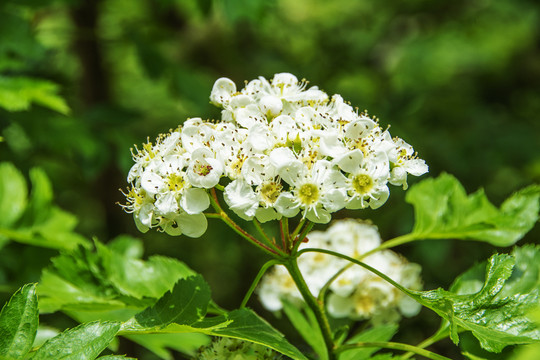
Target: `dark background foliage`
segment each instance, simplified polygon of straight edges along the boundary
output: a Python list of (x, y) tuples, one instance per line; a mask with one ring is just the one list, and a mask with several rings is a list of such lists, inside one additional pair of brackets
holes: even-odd
[[(52, 180), (57, 204), (79, 217), (78, 232), (89, 238), (96, 237), (104, 241), (124, 232), (143, 238), (149, 255), (157, 253), (180, 258), (205, 276), (212, 286), (214, 299), (224, 307), (235, 308), (265, 257), (216, 221), (210, 221), (209, 231), (201, 239), (174, 238), (158, 233), (138, 234), (132, 220), (116, 203), (124, 201), (119, 189), (126, 186), (125, 177), (132, 162), (129, 148), (178, 126), (188, 117), (218, 118), (220, 114), (207, 100), (214, 81), (224, 75), (239, 84), (261, 75), (270, 78), (277, 72), (290, 72), (331, 94), (338, 93), (354, 105), (377, 116), (383, 126), (392, 126), (391, 133), (411, 143), (430, 167), (430, 177), (445, 171), (454, 174), (470, 192), (482, 186), (496, 205), (516, 189), (540, 180), (540, 8), (535, 0), (414, 1), (286, 0), (3, 0), (0, 7), (0, 160), (13, 162), (26, 175), (31, 167), (40, 166)], [(422, 264), (426, 288), (447, 287), (456, 275), (496, 250), (483, 244), (449, 241), (404, 246), (400, 249), (409, 259)], [(3, 301), (22, 284), (38, 280), (40, 270), (57, 251), (4, 242), (0, 254), (0, 297)], [(337, 215), (372, 219), (386, 239), (408, 232), (412, 225), (412, 210), (404, 201), (404, 191), (394, 188), (388, 204), (376, 211), (356, 211)], [(411, 330), (400, 337), (416, 342), (435, 330), (438, 321), (423, 312), (423, 320), (405, 320)], [(12, 103), (13, 79), (28, 78), (30, 91), (19, 91), (19, 96), (28, 98), (26, 106)], [(55, 86), (72, 111), (37, 89), (40, 80)], [(254, 299), (249, 305), (264, 313)], [(538, 233), (538, 229), (525, 240), (532, 241)], [(280, 329), (287, 332), (287, 323), (282, 320)]]

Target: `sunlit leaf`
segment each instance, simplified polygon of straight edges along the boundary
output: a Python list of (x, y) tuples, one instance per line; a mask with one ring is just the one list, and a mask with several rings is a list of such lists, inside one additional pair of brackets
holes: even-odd
[(101, 322), (86, 323), (65, 331), (44, 343), (35, 353), (33, 360), (57, 359), (90, 360), (94, 359), (106, 348), (116, 335), (120, 327), (120, 323), (114, 322)]
[(114, 240), (108, 245), (104, 245), (97, 241), (95, 250), (80, 248), (53, 258), (51, 266), (43, 271), (38, 291), (40, 295), (40, 312), (52, 312), (57, 310), (88, 311), (116, 310), (127, 307), (142, 309), (151, 304), (174, 286), (178, 280), (194, 273), (180, 261), (166, 257), (156, 256), (151, 257), (146, 261), (141, 260), (140, 241), (130, 237), (125, 236)]
[[(478, 265), (458, 278), (449, 291), (441, 289), (423, 292), (413, 292), (415, 299), (433, 310), (450, 323), (451, 338), (457, 344), (459, 340), (458, 331), (463, 330), (469, 330), (477, 338), (484, 349), (493, 352), (499, 352), (508, 345), (533, 343), (540, 340), (540, 327), (528, 318), (528, 313), (538, 305), (540, 288), (538, 284), (538, 265), (539, 247), (529, 246), (522, 249), (516, 249), (513, 255), (497, 254), (491, 257), (487, 263), (485, 273), (485, 277), (480, 289), (477, 280), (482, 275)], [(512, 277), (512, 271), (515, 263), (519, 264)]]
[(490, 203), (482, 190), (467, 196), (464, 189), (457, 179), (447, 174), (443, 174), (437, 178), (425, 180), (415, 185), (407, 192), (406, 200), (414, 206), (415, 214), (415, 223), (412, 235), (419, 239), (466, 239), (484, 241), (497, 246), (508, 246), (512, 245), (522, 238), (534, 225), (538, 219), (540, 191), (540, 186), (534, 185), (515, 193), (504, 202), (499, 209)]
[(37, 331), (38, 323), (38, 309), (36, 291), (36, 284), (28, 284), (18, 290), (4, 306), (0, 314), (0, 359), (5, 360), (14, 360), (23, 358), (31, 348)]
[(202, 319), (206, 314), (207, 308), (210, 301), (210, 289), (208, 285), (201, 275), (196, 275), (179, 280), (172, 290), (163, 296), (152, 306), (147, 308), (134, 317), (136, 325), (144, 328), (163, 327), (173, 322), (182, 325), (190, 325)]

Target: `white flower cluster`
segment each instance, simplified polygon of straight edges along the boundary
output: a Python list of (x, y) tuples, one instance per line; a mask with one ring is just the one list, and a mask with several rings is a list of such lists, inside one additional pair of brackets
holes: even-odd
[[(328, 313), (337, 318), (370, 319), (387, 322), (398, 320), (401, 314), (408, 316), (416, 315), (420, 308), (419, 304), (376, 275), (357, 265), (353, 265), (346, 270), (330, 285), (327, 306)], [(307, 235), (308, 243), (302, 243), (299, 249), (308, 248), (320, 248), (334, 251), (355, 258), (381, 245), (380, 236), (375, 226), (355, 220), (349, 219), (335, 222), (325, 232), (313, 231)], [(259, 297), (264, 307), (271, 311), (281, 310), (284, 300), (294, 303), (302, 303), (302, 297), (284, 266), (276, 265), (263, 279), (258, 290)], [(390, 250), (382, 250), (366, 257), (362, 261), (380, 271), (405, 287), (417, 290), (421, 288), (420, 268), (418, 264), (408, 262), (402, 257)], [(308, 252), (298, 257), (298, 266), (312, 294), (317, 297), (325, 283), (349, 262), (331, 255), (315, 252)]]
[(216, 186), (224, 176), (224, 198), (231, 210), (248, 221), (256, 217), (260, 222), (295, 216), (300, 212), (308, 220), (319, 223), (329, 223), (332, 213), (341, 209), (376, 208), (384, 204), (389, 195), (388, 184), (407, 186), (407, 174), (418, 176), (428, 171), (425, 161), (417, 158), (412, 147), (399, 138), (394, 138), (365, 113), (359, 114), (337, 94), (330, 98), (316, 87), (307, 88), (307, 82), (299, 82), (293, 74), (276, 74), (271, 81), (261, 78), (251, 81), (239, 92), (231, 80), (222, 77), (215, 82), (210, 98), (213, 103), (222, 108), (222, 120), (218, 122), (203, 121), (199, 118), (189, 119), (178, 129), (160, 137), (155, 144), (148, 143), (134, 154), (135, 164), (127, 177), (132, 186), (127, 195), (126, 211), (133, 212), (140, 230), (156, 227), (175, 235), (200, 236), (206, 230), (206, 219), (202, 213), (209, 205), (207, 190)]

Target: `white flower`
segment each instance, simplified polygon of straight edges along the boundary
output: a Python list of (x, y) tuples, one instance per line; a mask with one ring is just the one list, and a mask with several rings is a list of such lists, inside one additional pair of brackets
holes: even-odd
[[(275, 208), (285, 216), (297, 209), (303, 209), (303, 216), (314, 222), (321, 223), (326, 223), (330, 221), (331, 217), (330, 213), (343, 208), (346, 204), (347, 197), (345, 191), (345, 178), (337, 170), (333, 168), (330, 162), (325, 160), (319, 160), (315, 162), (311, 168), (298, 160), (293, 160), (280, 164), (275, 158), (277, 153), (273, 152), (270, 156), (271, 162), (274, 157), (278, 175), (290, 185), (292, 192), (282, 193), (276, 201)], [(284, 150), (279, 153), (286, 153)]]
[[(402, 314), (410, 317), (418, 312), (420, 305), (413, 301), (390, 284), (362, 267), (354, 265), (341, 274), (330, 286), (330, 292), (327, 299), (328, 313), (337, 318), (346, 317), (357, 319), (370, 319), (374, 322), (396, 322)], [(379, 246), (381, 240), (375, 225), (350, 219), (337, 221), (330, 226), (327, 231), (312, 231), (307, 236), (308, 242), (300, 245), (299, 249), (312, 248), (328, 249), (352, 257), (357, 257)], [(324, 285), (348, 263), (343, 259), (319, 252), (307, 252), (298, 257), (298, 266), (311, 293), (316, 297)], [(416, 290), (421, 289), (420, 266), (410, 263), (392, 251), (384, 250), (363, 258), (362, 261), (375, 268), (405, 287)], [(272, 311), (282, 309), (281, 299), (298, 301), (298, 293), (290, 276), (283, 267), (276, 267), (264, 277), (258, 292), (261, 301), (266, 308)]]
[(246, 220), (250, 220), (254, 217), (259, 205), (259, 202), (257, 196), (250, 185), (243, 180), (238, 179), (228, 184), (224, 190), (224, 198), (230, 209), (236, 213), (237, 215)]
[(214, 105), (223, 107), (229, 103), (234, 93), (236, 93), (236, 86), (234, 82), (227, 78), (219, 78), (214, 84), (211, 92), (210, 99)]
[(338, 166), (344, 171), (350, 174), (348, 178), (347, 187), (348, 193), (352, 196), (346, 208), (354, 209), (363, 208), (369, 206), (375, 209), (381, 206), (388, 199), (389, 193), (387, 185), (389, 174), (388, 161), (385, 153), (381, 152), (372, 155), (366, 159), (362, 151), (357, 148), (343, 155), (336, 160)]
[(283, 308), (282, 301), (283, 298), (298, 303), (302, 302), (302, 297), (293, 280), (288, 273), (285, 267), (281, 265), (277, 265), (272, 268), (271, 272), (266, 275), (261, 282), (258, 291), (259, 297), (264, 307), (271, 311), (277, 311)]
[(395, 155), (391, 160), (394, 166), (391, 171), (389, 181), (393, 185), (401, 185), (405, 189), (407, 189), (407, 173), (416, 176), (422, 175), (428, 171), (428, 167), (424, 160), (417, 158), (412, 147), (400, 138), (395, 141)]
[(199, 148), (192, 152), (187, 172), (187, 176), (193, 186), (205, 188), (212, 188), (217, 185), (223, 172), (223, 166), (219, 160), (215, 159), (212, 151), (207, 148)]

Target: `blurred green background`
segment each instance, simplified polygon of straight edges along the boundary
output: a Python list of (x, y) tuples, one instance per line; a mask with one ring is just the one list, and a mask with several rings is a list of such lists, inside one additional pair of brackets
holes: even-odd
[[(78, 216), (78, 233), (105, 241), (125, 232), (143, 238), (147, 255), (155, 253), (177, 257), (204, 275), (212, 287), (215, 301), (227, 308), (236, 308), (265, 257), (218, 222), (211, 219), (208, 233), (200, 239), (174, 238), (155, 232), (138, 234), (130, 215), (125, 214), (117, 203), (125, 200), (118, 189), (127, 187), (125, 178), (132, 162), (129, 148), (179, 125), (188, 117), (219, 118), (220, 112), (208, 100), (214, 80), (223, 76), (233, 79), (240, 89), (244, 81), (288, 71), (331, 94), (338, 93), (354, 105), (378, 117), (383, 127), (391, 125), (391, 134), (407, 140), (430, 166), (430, 177), (444, 171), (454, 174), (470, 192), (484, 186), (489, 198), (497, 205), (512, 192), (540, 179), (540, 6), (536, 0), (399, 1), (307, 0), (87, 0), (4, 0), (0, 2), (0, 150), (0, 161), (11, 161), (27, 176), (30, 167), (41, 167), (52, 181), (57, 205)], [(412, 261), (422, 263), (426, 288), (447, 287), (456, 275), (497, 250), (484, 244), (448, 241), (406, 246), (399, 249)], [(4, 300), (22, 284), (39, 279), (40, 269), (58, 252), (4, 241), (0, 253), (0, 300)], [(341, 213), (336, 217), (372, 218), (386, 240), (412, 229), (412, 210), (404, 201), (404, 191), (392, 187), (390, 201), (379, 210)], [(424, 310), (422, 318), (404, 321), (409, 331), (399, 336), (402, 341), (418, 342), (436, 330), (438, 320)], [(250, 305), (287, 332), (287, 323), (264, 312), (253, 298)], [(452, 355), (452, 345), (445, 343), (439, 345), (440, 352)], [(125, 350), (136, 356), (138, 348), (125, 343)], [(523, 241), (531, 242), (538, 238), (538, 228)]]

